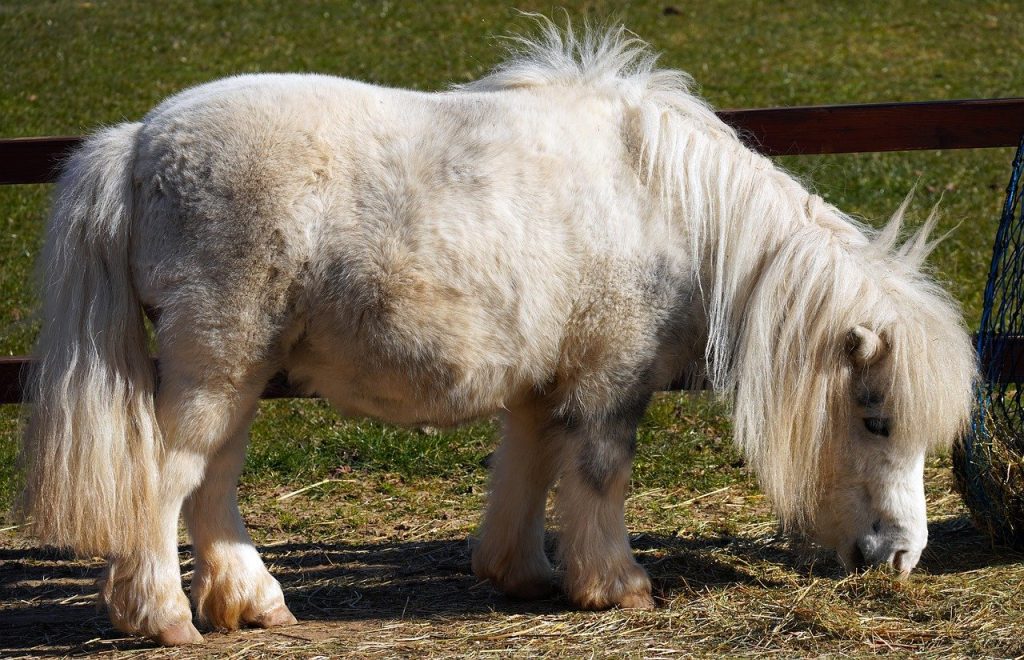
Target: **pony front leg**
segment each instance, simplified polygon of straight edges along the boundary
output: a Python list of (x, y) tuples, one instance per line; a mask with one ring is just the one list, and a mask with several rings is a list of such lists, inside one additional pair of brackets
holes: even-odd
[(244, 526), (237, 504), (237, 485), (244, 461), (248, 435), (247, 429), (235, 434), (209, 462), (203, 482), (185, 503), (184, 513), (196, 555), (196, 566), (192, 584), (191, 595), (199, 620), (217, 629), (235, 630), (245, 624), (264, 628), (295, 624), (296, 620), (287, 607), (279, 583), (266, 569)]
[(554, 590), (553, 570), (544, 552), (544, 530), (546, 497), (558, 469), (561, 438), (544, 432), (544, 427), (549, 426), (548, 417), (536, 407), (526, 406), (507, 412), (503, 420), (503, 441), (493, 458), (490, 495), (479, 541), (473, 552), (472, 567), (476, 577), (490, 580), (496, 588), (515, 598), (531, 599), (544, 597)]
[(605, 417), (598, 421), (572, 422), (564, 470), (556, 493), (556, 508), (560, 519), (559, 558), (565, 570), (565, 591), (571, 602), (584, 609), (603, 609), (615, 606), (630, 608), (654, 608), (650, 581), (646, 572), (633, 558), (624, 521), (624, 504), (635, 446), (636, 427), (648, 399), (644, 397), (643, 405), (631, 406), (625, 411)]

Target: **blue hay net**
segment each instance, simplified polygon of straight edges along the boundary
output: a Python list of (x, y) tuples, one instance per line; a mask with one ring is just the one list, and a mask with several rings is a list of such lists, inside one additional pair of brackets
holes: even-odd
[(977, 524), (999, 542), (1024, 548), (1024, 384), (1024, 218), (1021, 179), (1024, 168), (1024, 135), (1013, 161), (984, 296), (982, 318), (977, 340), (977, 348), (982, 367), (982, 381), (978, 387), (978, 404), (970, 433), (957, 446), (953, 457), (958, 486)]

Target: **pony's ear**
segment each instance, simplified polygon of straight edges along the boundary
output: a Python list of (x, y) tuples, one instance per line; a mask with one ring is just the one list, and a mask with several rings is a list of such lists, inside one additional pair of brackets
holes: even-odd
[(864, 368), (876, 363), (888, 353), (888, 343), (877, 333), (862, 325), (857, 325), (848, 333), (845, 346), (847, 353), (854, 365)]

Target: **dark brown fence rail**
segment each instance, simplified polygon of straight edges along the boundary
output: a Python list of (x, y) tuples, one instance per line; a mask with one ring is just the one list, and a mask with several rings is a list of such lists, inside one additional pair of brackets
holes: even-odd
[(82, 137), (32, 137), (0, 140), (0, 185), (48, 183), (55, 181), (60, 170), (61, 165), (74, 148), (82, 142)]
[[(1024, 131), (1024, 98), (993, 99), (732, 110), (724, 110), (717, 113), (725, 122), (736, 128), (751, 147), (769, 155), (802, 155), (937, 149), (1008, 147), (1016, 146)], [(41, 137), (33, 138), (0, 139), (0, 185), (47, 183), (55, 180), (62, 162), (81, 141), (81, 137)], [(22, 388), (30, 361), (25, 356), (0, 357), (0, 403), (16, 403), (24, 400)], [(1010, 383), (1024, 381), (1024, 368), (1015, 357), (1024, 355), (1024, 337), (1009, 337), (1002, 358), (1006, 366), (1002, 378)], [(268, 385), (263, 398), (279, 398), (300, 396), (288, 386), (285, 375), (279, 373)]]
[[(1015, 146), (1024, 130), (1024, 98), (1009, 98), (906, 103), (896, 103), (730, 110), (719, 111), (719, 116), (742, 134), (750, 146), (768, 155), (803, 155), (935, 149), (953, 149)], [(0, 184), (27, 184), (53, 182), (61, 163), (71, 150), (81, 142), (81, 137), (38, 137), (0, 140)]]
[(720, 111), (718, 116), (744, 134), (750, 146), (769, 155), (796, 155), (943, 149), (1006, 147), (1016, 146), (1024, 129), (1024, 98), (1008, 98), (927, 102), (824, 106)]
[[(19, 403), (27, 399), (27, 394), (24, 390), (32, 360), (25, 356), (0, 357), (0, 404), (6, 404)], [(262, 395), (263, 399), (296, 398), (307, 396), (291, 388), (285, 374), (277, 374), (268, 383)]]

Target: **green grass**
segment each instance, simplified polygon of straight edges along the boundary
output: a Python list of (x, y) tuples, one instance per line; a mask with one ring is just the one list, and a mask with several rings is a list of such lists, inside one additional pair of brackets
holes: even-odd
[[(475, 480), (483, 473), (486, 459), (495, 446), (498, 429), (495, 422), (481, 422), (450, 430), (404, 429), (366, 420), (346, 420), (338, 417), (323, 401), (284, 400), (264, 402), (251, 432), (256, 439), (248, 454), (247, 476), (255, 481), (300, 485), (359, 471), (382, 471), (409, 479), (426, 477)], [(634, 467), (635, 480), (649, 487), (672, 487), (684, 484), (696, 492), (705, 492), (742, 478), (740, 457), (731, 446), (725, 405), (710, 395), (683, 395), (663, 394), (655, 398), (639, 431), (638, 443), (641, 448)]]
[[(406, 477), (458, 477), (481, 469), (492, 448), (496, 430), (494, 423), (478, 423), (447, 431), (403, 429), (366, 420), (342, 420), (322, 401), (283, 400), (264, 403), (253, 428), (253, 434), (265, 441), (253, 444), (248, 456), (250, 476), (258, 479), (289, 480), (298, 483), (317, 480), (353, 470), (385, 470)], [(315, 435), (308, 432), (311, 428), (316, 429)]]

